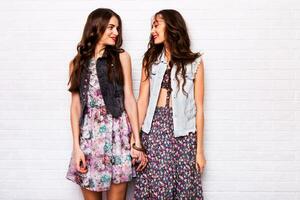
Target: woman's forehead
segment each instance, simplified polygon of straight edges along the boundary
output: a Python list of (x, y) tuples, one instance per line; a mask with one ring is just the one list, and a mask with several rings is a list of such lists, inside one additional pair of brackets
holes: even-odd
[(153, 15), (151, 22), (152, 20), (152, 24), (163, 22), (164, 22), (164, 20), (161, 14), (159, 14), (154, 16)]
[(109, 21), (109, 25), (110, 24), (118, 26), (119, 22), (118, 18), (114, 16), (112, 16)]

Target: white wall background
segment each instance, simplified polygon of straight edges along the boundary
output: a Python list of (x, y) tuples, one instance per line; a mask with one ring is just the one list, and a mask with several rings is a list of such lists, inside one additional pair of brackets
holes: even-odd
[(142, 54), (145, 51), (150, 29), (150, 18), (156, 11), (166, 8), (177, 8), (184, 16), (188, 24), (194, 50), (200, 50), (204, 52), (206, 80), (205, 113), (205, 144), (207, 160), (207, 167), (203, 179), (203, 186), (206, 200), (300, 200), (300, 60), (300, 3), (296, 0), (272, 0), (182, 1), (150, 1), (132, 0), (114, 1), (52, 0), (44, 1), (22, 0), (0, 1), (0, 185), (0, 199), (31, 200), (76, 200), (82, 199), (78, 186), (64, 179), (71, 152), (71, 136), (69, 118), (69, 94), (67, 90), (68, 63), (75, 54), (75, 47), (80, 38), (87, 15), (97, 7), (109, 7), (121, 15), (124, 25), (124, 47), (132, 57), (135, 94), (138, 94)]

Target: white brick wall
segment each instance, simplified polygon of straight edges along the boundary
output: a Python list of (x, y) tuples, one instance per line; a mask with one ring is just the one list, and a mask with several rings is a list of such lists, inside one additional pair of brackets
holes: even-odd
[(87, 15), (96, 7), (110, 7), (121, 15), (124, 25), (124, 47), (131, 55), (133, 62), (134, 85), (136, 96), (139, 82), (142, 55), (146, 48), (150, 27), (150, 18), (157, 11), (164, 8), (176, 8), (182, 13), (188, 24), (194, 49), (205, 51), (206, 94), (205, 99), (205, 145), (208, 164), (203, 179), (206, 200), (300, 200), (300, 194), (300, 68), (300, 3), (296, 0), (285, 0), (269, 1), (265, 0), (189, 1), (142, 1), (134, 0), (112, 1), (73, 1), (69, 0), (59, 1), (9, 0), (0, 3), (0, 154), (0, 199), (37, 200), (48, 199), (67, 200), (82, 199), (79, 188), (64, 178), (71, 153), (71, 136), (69, 118), (69, 94), (66, 87), (69, 61), (74, 56), (76, 45), (80, 38)]

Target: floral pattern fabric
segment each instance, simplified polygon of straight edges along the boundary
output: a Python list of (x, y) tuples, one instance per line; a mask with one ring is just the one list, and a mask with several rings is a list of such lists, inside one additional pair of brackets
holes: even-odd
[(111, 114), (107, 113), (97, 77), (96, 66), (95, 60), (91, 60), (89, 67), (90, 73), (90, 78), (88, 94), (88, 101), (83, 124), (80, 128), (80, 147), (85, 155), (87, 166), (87, 173), (81, 173), (76, 170), (74, 159), (71, 158), (66, 178), (91, 191), (109, 191), (111, 183), (116, 184), (131, 181), (133, 174), (133, 168), (131, 163), (130, 148), (130, 135), (131, 129), (128, 117), (125, 111), (119, 118), (113, 118)]
[(153, 118), (151, 130), (148, 134), (143, 132), (142, 135), (142, 141), (148, 157), (148, 163), (146, 168), (141, 172), (137, 172), (137, 175), (134, 194), (135, 200), (203, 200), (202, 191), (201, 174), (196, 169), (195, 163), (196, 153), (196, 136), (195, 132), (191, 132), (188, 136), (174, 137), (172, 115), (172, 108), (166, 107), (157, 107)]

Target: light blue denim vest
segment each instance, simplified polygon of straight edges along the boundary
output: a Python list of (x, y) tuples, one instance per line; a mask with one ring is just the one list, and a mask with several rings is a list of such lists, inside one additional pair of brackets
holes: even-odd
[[(187, 96), (183, 93), (182, 88), (183, 80), (179, 72), (178, 77), (180, 81), (179, 87), (175, 77), (176, 69), (176, 65), (173, 66), (171, 72), (171, 82), (172, 94), (171, 92), (173, 114), (174, 134), (175, 137), (183, 136), (188, 135), (189, 132), (196, 132), (196, 109), (194, 97), (194, 81), (197, 68), (201, 60), (201, 57), (198, 57), (193, 63), (186, 65), (186, 83), (183, 89), (187, 92)], [(157, 62), (152, 65), (152, 71), (150, 75), (150, 97), (146, 115), (142, 128), (143, 132), (149, 133), (157, 103), (159, 95), (164, 74), (167, 67), (167, 62), (166, 62), (164, 53), (162, 53)]]

